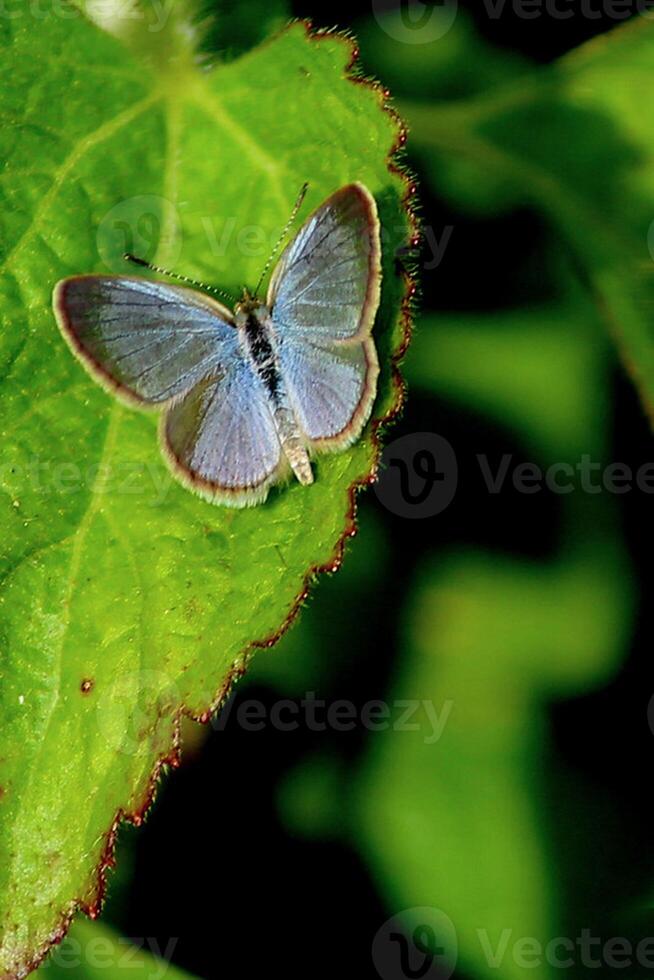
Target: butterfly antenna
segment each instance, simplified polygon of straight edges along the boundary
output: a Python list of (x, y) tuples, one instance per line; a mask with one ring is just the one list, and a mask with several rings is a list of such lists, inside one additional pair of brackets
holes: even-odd
[(160, 267), (149, 262), (130, 253), (124, 253), (123, 258), (127, 261), (155, 272), (177, 280), (223, 297), (234, 303), (239, 302), (233, 295), (226, 291), (210, 285)]
[(300, 191), (292, 211), (291, 215), (284, 228), (267, 261), (256, 287), (254, 291), (254, 296), (258, 295), (261, 286), (276, 254), (287, 235), (289, 230), (293, 224), (301, 207), (305, 197), (309, 184), (305, 182)]

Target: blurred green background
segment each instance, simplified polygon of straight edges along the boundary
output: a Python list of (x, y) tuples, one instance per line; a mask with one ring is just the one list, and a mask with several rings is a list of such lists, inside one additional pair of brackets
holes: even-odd
[[(513, 5), (351, 3), (221, 3), (205, 5), (214, 16), (206, 49), (234, 58), (293, 16), (311, 16), (317, 26), (352, 28), (360, 43), (364, 69), (387, 83), (412, 127), (407, 161), (418, 176), (425, 241), (417, 265), (424, 293), (405, 369), (410, 394), (402, 418), (389, 430), (383, 483), (360, 498), (360, 528), (339, 574), (318, 583), (299, 621), (274, 649), (260, 652), (221, 716), (207, 728), (188, 723), (183, 767), (168, 776), (144, 828), (122, 829), (103, 924), (156, 950), (171, 948), (175, 966), (203, 978), (254, 976), (280, 971), (285, 977), (444, 978), (595, 976), (621, 968), (630, 978), (650, 975), (654, 964), (652, 897), (652, 826), (647, 773), (653, 737), (648, 722), (652, 617), (646, 598), (650, 571), (648, 494), (634, 487), (626, 493), (587, 492), (580, 471), (587, 457), (595, 480), (612, 461), (637, 469), (652, 457), (649, 431), (642, 407), (611, 346), (592, 289), (556, 218), (545, 198), (558, 192), (520, 179), (521, 161), (534, 160), (544, 139), (566, 180), (616, 207), (613, 163), (630, 154), (592, 113), (569, 114), (551, 92), (550, 63), (591, 36), (620, 26), (609, 15), (523, 18)], [(461, 122), (490, 100), (507, 107), (496, 126), (505, 157), (460, 152)], [(512, 479), (520, 464), (572, 466), (572, 491), (522, 492)], [(444, 479), (430, 480), (428, 433), (438, 435), (452, 450), (431, 454)], [(535, 89), (544, 97), (539, 113), (526, 119), (522, 100)], [(506, 481), (491, 493), (483, 473), (496, 474), (508, 457)], [(72, 935), (85, 943), (95, 927), (81, 925)], [(55, 962), (41, 969), (72, 973)], [(427, 509), (411, 501), (424, 491)]]

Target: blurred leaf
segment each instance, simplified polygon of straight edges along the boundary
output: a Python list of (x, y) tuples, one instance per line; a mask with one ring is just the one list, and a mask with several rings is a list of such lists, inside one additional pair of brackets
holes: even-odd
[[(5, 328), (0, 337), (2, 464), (0, 471), (0, 657), (2, 752), (0, 778), (0, 973), (16, 973), (48, 947), (79, 903), (94, 910), (99, 898), (99, 870), (109, 856), (113, 820), (123, 812), (138, 821), (149, 799), (154, 764), (171, 752), (180, 709), (200, 716), (218, 702), (254, 643), (274, 636), (295, 605), (313, 568), (332, 562), (350, 522), (351, 486), (368, 473), (376, 456), (370, 431), (346, 453), (319, 460), (315, 487), (285, 487), (261, 507), (237, 512), (212, 505), (185, 491), (170, 477), (159, 453), (153, 417), (123, 408), (91, 381), (62, 342), (50, 309), (52, 285), (64, 275), (85, 272), (126, 272), (121, 252), (132, 250), (228, 288), (255, 279), (306, 177), (311, 180), (308, 209), (349, 180), (363, 180), (377, 197), (386, 232), (384, 293), (376, 334), (382, 370), (376, 413), (379, 419), (397, 400), (389, 363), (403, 333), (398, 314), (404, 284), (393, 274), (393, 254), (406, 237), (403, 179), (388, 170), (388, 155), (399, 131), (372, 88), (345, 79), (352, 48), (335, 35), (310, 39), (300, 24), (236, 63), (199, 73), (180, 12), (148, 40), (148, 60), (135, 60), (121, 44), (70, 9), (40, 14), (37, 31), (20, 0), (11, 0), (0, 24), (3, 69), (1, 146), (0, 291)], [(264, 236), (253, 248), (252, 232)]]
[[(432, 177), (441, 193), (454, 193), (458, 204), (487, 207), (492, 199), (478, 189), (492, 186), (499, 202), (537, 206), (550, 216), (560, 234), (571, 245), (592, 297), (608, 330), (612, 334), (649, 410), (654, 406), (654, 350), (652, 316), (654, 305), (654, 235), (651, 224), (654, 214), (654, 103), (642, 97), (645, 82), (654, 68), (654, 23), (637, 16), (632, 22), (584, 46), (549, 69), (475, 99), (436, 105), (404, 103), (415, 145), (433, 158)], [(454, 172), (458, 175), (452, 184), (448, 179)]]
[(375, 11), (375, 16), (358, 22), (355, 31), (366, 64), (390, 86), (395, 97), (402, 98), (416, 98), (425, 103), (470, 97), (523, 75), (530, 70), (530, 64), (513, 51), (495, 48), (478, 35), (472, 18), (461, 8), (453, 19), (446, 6), (441, 11), (442, 24), (438, 24), (439, 8), (435, 4), (432, 9), (434, 29), (429, 21), (422, 30), (415, 30), (407, 42), (401, 11), (397, 8), (384, 14)]
[(206, 12), (207, 22), (204, 32), (203, 47), (212, 52), (219, 51), (221, 60), (230, 60), (262, 41), (273, 32), (281, 29), (291, 16), (290, 5), (286, 0), (250, 0), (246, 3), (236, 4), (229, 0), (204, 0), (201, 6), (201, 12)]
[[(549, 566), (466, 552), (428, 563), (419, 571), (406, 625), (405, 653), (387, 701), (388, 723), (368, 733), (368, 753), (356, 777), (323, 758), (299, 766), (282, 786), (279, 802), (284, 820), (294, 833), (329, 836), (339, 827), (358, 843), (394, 916), (402, 910), (437, 907), (451, 919), (458, 937), (459, 963), (465, 975), (509, 978), (555, 976), (543, 957), (542, 967), (523, 967), (512, 946), (525, 936), (546, 944), (562, 925), (554, 919), (558, 892), (547, 841), (541, 834), (547, 810), (559, 804), (547, 798), (542, 772), (547, 742), (545, 709), (550, 698), (581, 692), (606, 681), (618, 668), (628, 636), (632, 598), (628, 569), (610, 539), (598, 539)], [(487, 957), (496, 953), (502, 957), (494, 966)]]
[(416, 327), (413, 343), (403, 366), (411, 390), (421, 389), (443, 395), (481, 412), (514, 429), (529, 447), (548, 461), (576, 458), (583, 452), (598, 455), (604, 448), (603, 434), (607, 421), (606, 377), (609, 361), (605, 347), (598, 339), (599, 316), (590, 302), (577, 291), (548, 306), (493, 312), (484, 315), (444, 313), (422, 316)]
[(162, 946), (155, 937), (127, 938), (119, 935), (100, 923), (81, 920), (73, 925), (69, 933), (58, 946), (54, 947), (47, 959), (34, 975), (39, 980), (102, 980), (109, 976), (118, 976), (127, 980), (190, 980), (190, 975), (171, 965), (170, 958), (174, 953), (177, 940), (173, 937)]
[(339, 759), (333, 754), (325, 753), (308, 757), (304, 762), (290, 771), (280, 783), (277, 802), (284, 823), (289, 832), (295, 836), (325, 839), (338, 838), (342, 832), (343, 816), (343, 782), (345, 775)]
[[(547, 698), (576, 692), (605, 681), (618, 667), (628, 635), (631, 594), (625, 563), (611, 544), (600, 541), (552, 566), (537, 566), (481, 554), (463, 554), (423, 569), (408, 620), (407, 655), (392, 695), (393, 699), (430, 699), (433, 717), (446, 718), (435, 741), (433, 722), (423, 713), (418, 730), (382, 732), (372, 736), (364, 778), (357, 787), (361, 842), (393, 911), (412, 906), (439, 906), (452, 920), (458, 935), (461, 966), (475, 976), (544, 977), (556, 974), (543, 958), (543, 967), (525, 969), (513, 956), (513, 943), (526, 935), (546, 944), (561, 925), (553, 918), (558, 885), (551, 871), (548, 843), (542, 836), (543, 811), (557, 804), (547, 799), (541, 774), (546, 736), (544, 707)], [(500, 963), (494, 967), (485, 959), (484, 942), (495, 951), (508, 931), (509, 945)]]
[[(444, 18), (443, 33), (430, 38), (430, 22), (411, 39), (417, 43), (407, 43), (403, 36), (400, 11), (365, 19), (356, 25), (356, 32), (367, 67), (388, 84), (394, 97), (401, 101), (413, 99), (409, 111), (418, 118), (421, 111), (456, 105), (476, 96), (482, 99), (497, 89), (514, 83), (519, 86), (535, 67), (513, 51), (494, 47), (479, 35), (472, 18), (460, 7), (454, 20)], [(445, 188), (463, 211), (473, 210), (495, 216), (500, 210), (513, 207), (516, 201), (516, 188), (511, 177), (491, 168), (485, 169), (480, 180), (479, 159), (470, 160), (460, 154), (434, 153), (433, 148), (425, 144), (419, 130), (410, 134), (410, 150), (421, 176), (432, 180), (441, 193)], [(439, 7), (433, 6), (432, 17), (437, 18)]]

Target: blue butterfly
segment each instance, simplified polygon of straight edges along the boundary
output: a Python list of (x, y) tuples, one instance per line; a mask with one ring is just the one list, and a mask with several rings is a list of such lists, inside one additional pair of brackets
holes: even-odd
[(240, 507), (264, 501), (271, 487), (286, 476), (290, 468), (302, 485), (312, 484), (311, 453), (343, 449), (357, 440), (372, 410), (379, 368), (371, 331), (379, 303), (381, 278), (379, 222), (374, 198), (362, 184), (354, 183), (335, 192), (310, 216), (284, 250), (270, 280), (265, 303), (246, 289), (232, 313), (214, 298), (192, 289), (139, 278), (91, 275), (66, 278), (55, 286), (53, 301), (56, 319), (66, 341), (95, 379), (134, 406), (163, 406), (160, 430), (162, 448), (174, 474), (187, 487), (214, 502)]

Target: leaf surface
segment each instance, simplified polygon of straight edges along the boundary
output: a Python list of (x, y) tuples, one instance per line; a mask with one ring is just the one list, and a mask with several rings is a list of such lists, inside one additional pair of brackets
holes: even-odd
[(382, 367), (375, 419), (385, 417), (399, 401), (390, 365), (405, 337), (401, 310), (407, 284), (394, 273), (394, 252), (406, 241), (405, 179), (388, 164), (398, 137), (398, 122), (384, 110), (381, 91), (347, 77), (353, 47), (338, 36), (310, 36), (300, 23), (240, 59), (208, 71), (199, 69), (176, 37), (150, 40), (159, 57), (143, 59), (72, 9), (42, 14), (37, 31), (23, 3), (11, 0), (0, 23), (2, 82), (0, 156), (5, 163), (0, 185), (0, 429), (3, 449), (0, 470), (0, 726), (0, 975), (18, 973), (39, 959), (79, 905), (95, 913), (119, 813), (138, 821), (148, 804), (160, 759), (175, 759), (176, 721), (182, 708), (200, 718), (218, 703), (254, 645), (269, 643), (292, 616), (314, 570), (339, 564), (344, 535), (352, 530), (353, 487), (368, 477), (377, 457), (374, 422), (350, 451), (318, 460), (314, 487), (291, 485), (273, 493), (264, 506), (238, 512), (214, 506), (187, 492), (169, 474), (157, 446), (155, 416), (125, 409), (91, 380), (63, 343), (50, 310), (52, 286), (67, 274), (128, 271), (120, 257), (126, 249), (233, 291), (255, 280), (304, 180), (311, 182), (305, 214), (338, 187), (356, 178), (376, 195), (384, 231), (384, 286), (375, 334)]

